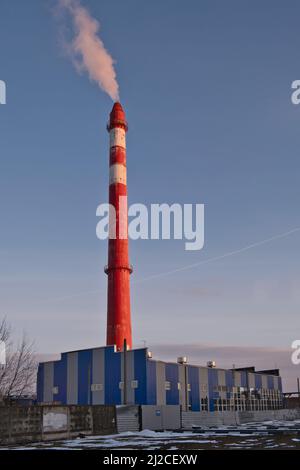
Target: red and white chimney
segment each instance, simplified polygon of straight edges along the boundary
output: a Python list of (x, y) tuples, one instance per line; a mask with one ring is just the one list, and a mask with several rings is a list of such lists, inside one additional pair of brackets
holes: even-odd
[(126, 133), (128, 128), (124, 111), (120, 103), (116, 102), (112, 109), (107, 129), (110, 135), (110, 144), (109, 203), (115, 208), (116, 218), (116, 223), (115, 238), (110, 238), (108, 246), (108, 264), (105, 269), (108, 279), (107, 304), (107, 345), (116, 345), (117, 350), (122, 350), (125, 343), (128, 349), (132, 348), (131, 314), (130, 309), (130, 276), (132, 268), (129, 263), (128, 242), (127, 188), (126, 175)]

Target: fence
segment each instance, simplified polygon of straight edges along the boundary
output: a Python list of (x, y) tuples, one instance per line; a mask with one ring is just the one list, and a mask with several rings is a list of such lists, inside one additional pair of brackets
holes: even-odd
[(102, 405), (86, 406), (73, 405), (75, 406), (44, 405), (46, 406), (0, 406), (0, 445), (60, 439), (66, 439), (82, 435), (95, 435), (117, 433), (115, 407)]
[(82, 406), (78, 405), (63, 406), (59, 405), (48, 405), (38, 406), (0, 406), (0, 446), (14, 444), (52, 440), (68, 439), (82, 435), (91, 435), (112, 434), (127, 431), (137, 432), (143, 429), (148, 429), (156, 431), (167, 430), (191, 429), (195, 426), (203, 426), (207, 427), (223, 425), (236, 425), (248, 422), (271, 420), (294, 420), (300, 418), (300, 409), (290, 409), (251, 411), (227, 411), (223, 412), (191, 411), (182, 411), (179, 405), (162, 405), (158, 406), (144, 405), (140, 406), (136, 405), (109, 406), (105, 405)]

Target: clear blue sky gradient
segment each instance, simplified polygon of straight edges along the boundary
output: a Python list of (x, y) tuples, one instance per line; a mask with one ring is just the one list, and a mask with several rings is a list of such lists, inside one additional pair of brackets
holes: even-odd
[[(196, 1), (82, 1), (101, 25), (101, 38), (115, 60), (122, 101), (129, 121), (128, 146), (129, 203), (205, 203), (205, 248), (198, 252), (185, 251), (183, 241), (139, 241), (130, 243), (130, 255), (134, 269), (132, 289), (132, 308), (134, 344), (141, 347), (144, 338), (148, 344), (215, 344), (219, 346), (257, 346), (287, 350), (300, 333), (300, 232), (266, 243), (251, 250), (166, 276), (142, 282), (137, 280), (227, 253), (299, 226), (300, 187), (299, 182), (300, 108), (291, 104), (291, 82), (300, 78), (300, 4), (296, 1)], [(103, 272), (108, 246), (96, 238), (96, 206), (108, 198), (108, 134), (104, 128), (113, 102), (85, 75), (78, 75), (62, 52), (57, 23), (52, 13), (55, 1), (18, 1), (0, 0), (0, 78), (7, 83), (7, 104), (0, 107), (0, 202), (1, 220), (0, 243), (0, 315), (6, 315), (18, 332), (25, 329), (36, 342), (38, 351), (49, 353), (104, 344), (106, 316), (106, 277)]]

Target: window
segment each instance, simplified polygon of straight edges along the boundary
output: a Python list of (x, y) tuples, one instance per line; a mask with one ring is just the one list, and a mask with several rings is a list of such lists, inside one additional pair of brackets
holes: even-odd
[(124, 382), (122, 381), (120, 382), (119, 383), (119, 389), (122, 390), (124, 389)]
[(131, 383), (131, 388), (134, 389), (138, 388), (138, 380), (132, 380)]
[(208, 411), (208, 399), (206, 396), (205, 398), (201, 398), (201, 403), (200, 401), (201, 407), (201, 411)]
[(59, 390), (58, 386), (54, 386), (52, 390), (53, 394), (58, 394), (59, 392)]
[(92, 384), (91, 386), (91, 390), (92, 392), (101, 391), (103, 390), (103, 384)]
[(165, 384), (165, 390), (171, 390), (171, 383), (168, 381), (166, 381)]

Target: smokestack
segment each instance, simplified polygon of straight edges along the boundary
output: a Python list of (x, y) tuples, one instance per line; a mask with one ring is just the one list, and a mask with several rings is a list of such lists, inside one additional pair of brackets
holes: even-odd
[(110, 156), (109, 203), (115, 208), (116, 214), (116, 225), (115, 238), (109, 238), (108, 251), (108, 264), (105, 271), (108, 276), (107, 309), (107, 345), (116, 345), (117, 350), (122, 350), (125, 344), (127, 348), (132, 349), (132, 343), (130, 301), (130, 275), (133, 267), (129, 264), (128, 245), (127, 191), (126, 174), (126, 133), (128, 128), (124, 111), (120, 103), (116, 102), (112, 109), (107, 129), (110, 135)]

